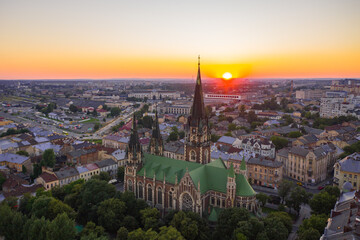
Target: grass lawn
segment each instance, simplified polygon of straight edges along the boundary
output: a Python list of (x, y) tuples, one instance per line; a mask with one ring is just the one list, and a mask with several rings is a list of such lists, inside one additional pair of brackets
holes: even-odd
[(94, 123), (99, 122), (99, 120), (94, 118), (90, 118), (88, 119), (87, 119), (79, 121), (79, 122), (84, 123)]
[[(269, 214), (273, 212), (280, 212), (279, 210), (266, 207), (262, 207), (262, 212), (266, 214)], [(296, 220), (297, 217), (295, 213), (294, 215), (293, 211), (292, 213), (288, 213), (286, 210), (285, 212), (289, 214), (293, 220)]]
[(94, 142), (92, 143), (102, 144), (102, 139), (86, 139), (85, 141)]

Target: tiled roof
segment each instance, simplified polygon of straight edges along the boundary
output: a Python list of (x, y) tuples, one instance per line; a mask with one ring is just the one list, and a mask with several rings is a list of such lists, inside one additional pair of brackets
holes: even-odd
[[(164, 177), (167, 182), (174, 184), (177, 176), (179, 182), (184, 175), (188, 171), (193, 181), (193, 184), (197, 187), (199, 181), (201, 194), (211, 190), (226, 193), (226, 188), (228, 172), (227, 168), (220, 167), (211, 163), (205, 165), (193, 162), (172, 159), (148, 154), (144, 154), (144, 160), (145, 160), (143, 168), (136, 174), (143, 177), (145, 172), (147, 177), (154, 177), (154, 173), (157, 180), (163, 181)], [(243, 174), (236, 174), (236, 196), (253, 196), (256, 194)]]
[(13, 163), (22, 164), (29, 159), (29, 157), (21, 155), (9, 153), (2, 153), (4, 154), (0, 154), (0, 162), (9, 162)]
[(110, 159), (106, 159), (95, 163), (99, 168), (107, 167), (108, 166), (117, 165), (117, 164), (114, 160)]
[(91, 164), (87, 164), (86, 167), (89, 171), (91, 171), (95, 170), (99, 168), (95, 163), (89, 163)]
[(55, 174), (51, 174), (47, 172), (43, 172), (39, 177), (40, 177), (47, 183), (51, 182), (56, 181), (58, 180), (57, 176)]
[(267, 167), (278, 168), (282, 166), (282, 163), (277, 161), (265, 159), (266, 158), (256, 157), (254, 158), (250, 158), (247, 163), (250, 164), (259, 165)]
[(55, 173), (58, 178), (59, 179), (63, 179), (79, 175), (79, 174), (75, 168), (71, 167), (67, 167), (65, 168), (58, 170), (60, 171), (55, 172)]
[(340, 166), (342, 171), (352, 172), (356, 173), (360, 173), (360, 153), (354, 153), (350, 155), (339, 161)]
[(289, 154), (290, 153), (301, 156), (306, 157), (306, 156), (309, 152), (309, 150), (299, 147), (293, 147), (289, 150)]
[(216, 142), (220, 143), (233, 144), (236, 140), (236, 138), (227, 136), (223, 136)]

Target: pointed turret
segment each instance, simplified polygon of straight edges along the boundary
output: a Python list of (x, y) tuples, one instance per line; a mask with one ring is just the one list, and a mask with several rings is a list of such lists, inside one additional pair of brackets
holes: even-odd
[(245, 177), (246, 178), (247, 178), (247, 174), (246, 163), (245, 158), (243, 155), (242, 161), (240, 167), (240, 174), (244, 175)]
[(163, 143), (159, 125), (158, 118), (157, 109), (155, 115), (155, 121), (153, 125), (152, 134), (152, 136), (149, 145), (149, 151), (151, 154), (163, 156)]
[(141, 160), (142, 152), (141, 144), (140, 144), (137, 128), (135, 113), (133, 117), (132, 128), (130, 138), (127, 148), (126, 154), (129, 160), (132, 159), (136, 159)]
[(200, 64), (200, 55), (198, 58), (198, 70), (195, 89), (194, 95), (194, 99), (192, 107), (191, 116), (191, 120), (190, 124), (193, 126), (197, 126), (198, 123), (199, 125), (199, 121), (206, 118), (206, 115), (204, 103), (202, 85), (201, 81)]
[(232, 163), (231, 162), (230, 168), (228, 170), (228, 177), (235, 178), (235, 173), (234, 168)]
[(227, 200), (226, 198), (227, 206), (230, 207), (234, 207), (234, 201), (236, 197), (236, 177), (234, 169), (232, 162), (229, 169), (228, 168), (227, 185)]

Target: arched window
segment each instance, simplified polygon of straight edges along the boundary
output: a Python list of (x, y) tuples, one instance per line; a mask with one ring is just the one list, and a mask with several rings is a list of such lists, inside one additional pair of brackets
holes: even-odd
[(196, 152), (193, 150), (191, 150), (190, 153), (190, 160), (192, 161), (196, 161)]
[(147, 198), (148, 201), (152, 201), (152, 188), (150, 184), (148, 186), (148, 200)]
[(169, 200), (168, 204), (169, 208), (172, 208), (173, 206), (173, 199), (172, 194), (173, 194), (170, 190), (169, 195)]
[(158, 204), (162, 204), (162, 190), (160, 186), (157, 191), (157, 202)]
[(143, 186), (142, 182), (139, 182), (138, 185), (138, 197), (142, 199), (143, 197)]
[(133, 184), (131, 180), (129, 178), (128, 183), (128, 191), (133, 191)]
[(205, 150), (204, 153), (204, 162), (207, 163), (208, 163), (208, 150)]
[(182, 210), (187, 211), (192, 211), (193, 209), (193, 201), (191, 197), (188, 193), (186, 193), (183, 195), (182, 202)]

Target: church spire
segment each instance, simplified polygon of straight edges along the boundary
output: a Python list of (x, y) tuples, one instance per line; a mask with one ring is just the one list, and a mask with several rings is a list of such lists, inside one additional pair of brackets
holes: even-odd
[(158, 118), (157, 110), (156, 108), (155, 117), (155, 121), (153, 125), (152, 134), (149, 145), (149, 151), (151, 154), (163, 156), (163, 143), (159, 125)]
[(195, 88), (194, 99), (192, 108), (191, 117), (192, 122), (190, 124), (192, 125), (197, 124), (200, 119), (202, 119), (206, 118), (206, 114), (204, 104), (203, 94), (202, 87), (201, 79), (200, 66), (200, 55), (198, 58), (198, 70), (196, 84)]
[(127, 155), (129, 155), (130, 152), (131, 154), (133, 159), (136, 159), (138, 154), (138, 153), (142, 153), (142, 151), (141, 147), (137, 130), (137, 127), (135, 114), (134, 113), (133, 118), (131, 133), (130, 138), (128, 145), (127, 151)]

